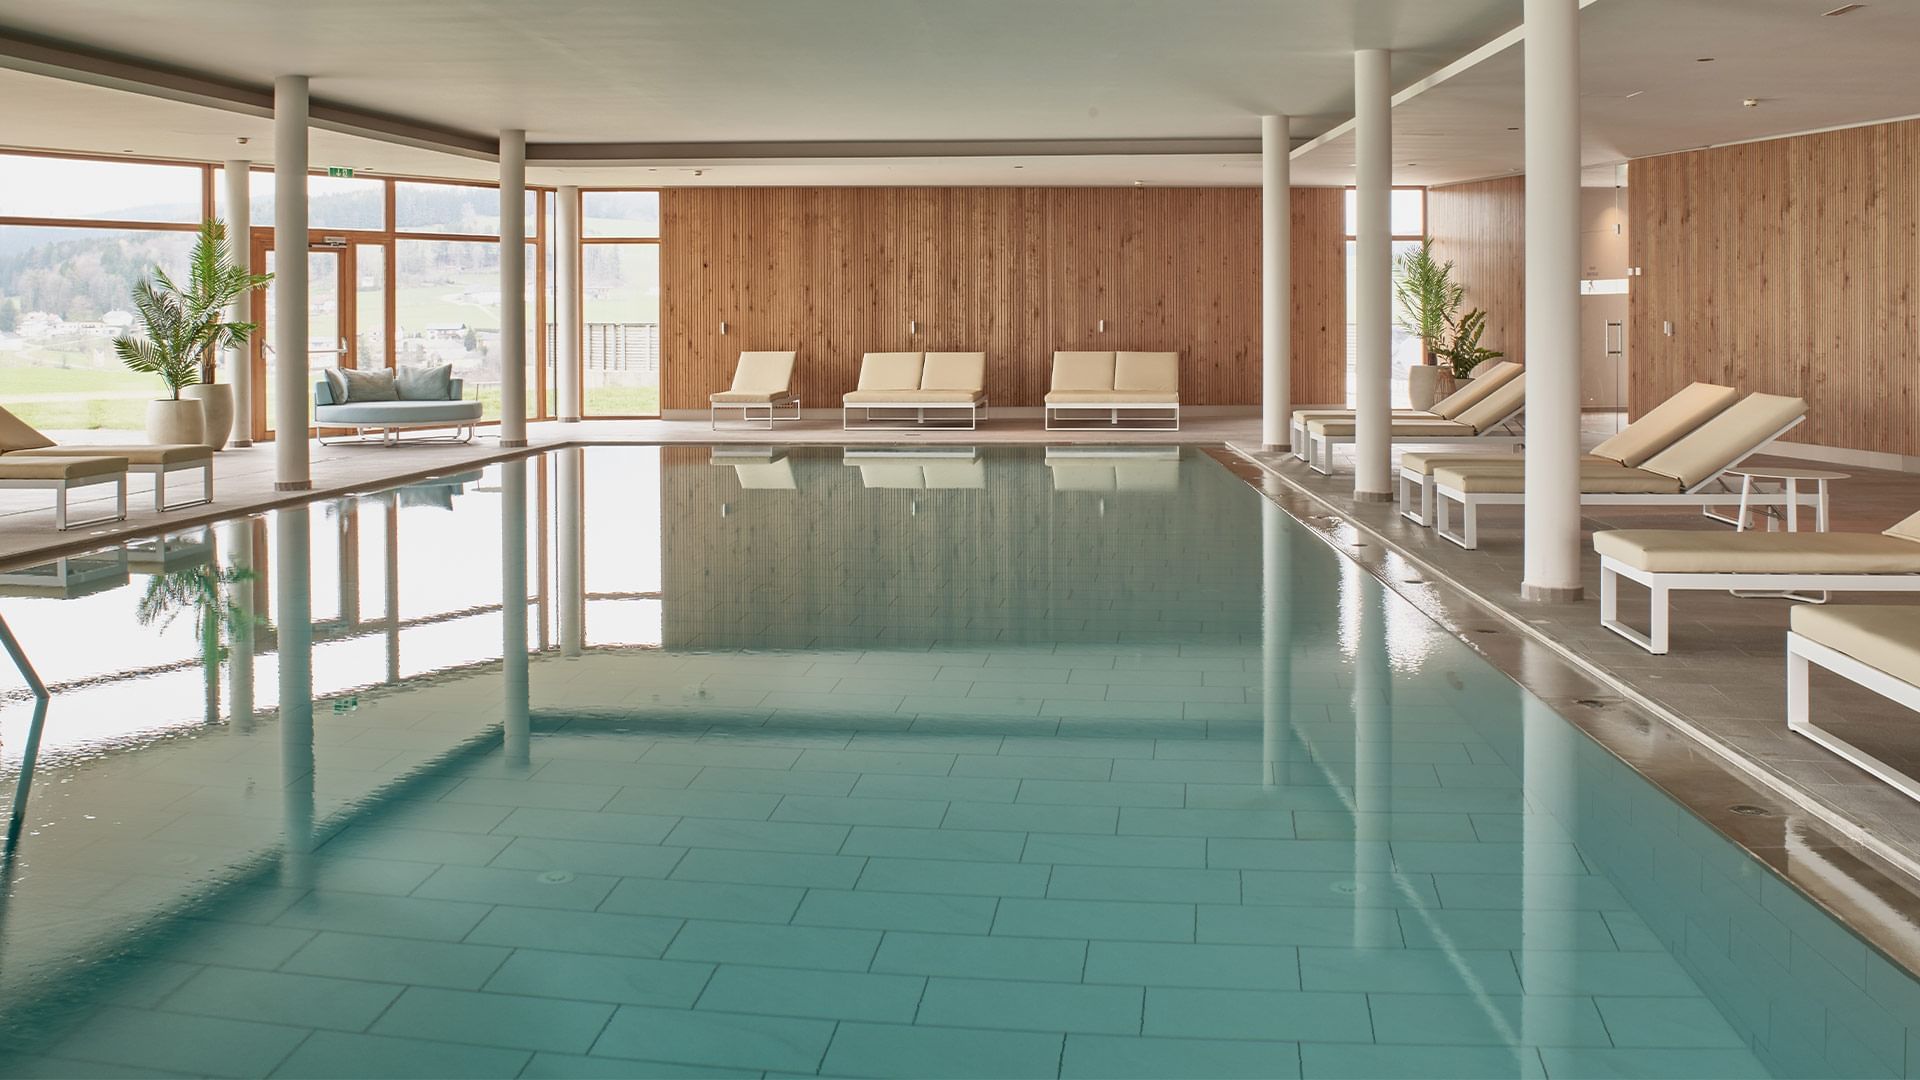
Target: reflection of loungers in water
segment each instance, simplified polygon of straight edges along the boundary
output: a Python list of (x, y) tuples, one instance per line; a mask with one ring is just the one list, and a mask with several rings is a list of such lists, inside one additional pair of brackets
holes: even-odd
[(862, 486), (870, 490), (984, 490), (986, 486), (985, 464), (979, 460), (976, 448), (968, 446), (936, 449), (890, 449), (846, 450), (843, 454), (844, 463), (859, 469)]
[(75, 599), (127, 585), (130, 579), (126, 548), (115, 548), (109, 551), (65, 557), (40, 565), (19, 568), (0, 575), (0, 597)]
[(711, 465), (731, 467), (742, 490), (797, 490), (797, 484), (790, 461), (782, 448), (750, 447), (718, 447), (711, 452)]
[(1161, 492), (1177, 490), (1179, 484), (1180, 451), (1179, 447), (1121, 448), (1069, 448), (1053, 447), (1047, 449), (1046, 458), (1056, 492)]

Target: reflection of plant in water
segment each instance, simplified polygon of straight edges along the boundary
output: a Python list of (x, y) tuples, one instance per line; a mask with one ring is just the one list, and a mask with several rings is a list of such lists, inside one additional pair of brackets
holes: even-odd
[(222, 569), (202, 566), (190, 569), (164, 572), (154, 575), (136, 608), (136, 616), (142, 626), (156, 625), (164, 631), (183, 612), (194, 611), (200, 631), (204, 661), (212, 665), (224, 657), (219, 638), (223, 626), (231, 640), (254, 624), (255, 617), (234, 601), (231, 586), (256, 580), (257, 574), (249, 569)]

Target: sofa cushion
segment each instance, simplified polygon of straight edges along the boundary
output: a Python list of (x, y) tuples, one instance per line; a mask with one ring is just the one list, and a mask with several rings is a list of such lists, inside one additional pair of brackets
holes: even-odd
[(925, 354), (918, 352), (870, 352), (863, 355), (855, 389), (863, 391), (892, 390), (914, 390), (920, 387)]
[(21, 450), (55, 446), (54, 441), (4, 409), (0, 409), (0, 454)]
[(481, 417), (483, 406), (479, 400), (420, 401), (404, 402), (395, 400), (387, 402), (352, 402), (342, 405), (317, 406), (314, 411), (314, 422), (320, 426), (355, 426), (376, 427), (394, 425), (439, 423), (460, 423), (477, 420)]
[(1115, 352), (1060, 351), (1054, 353), (1050, 389), (1054, 391), (1083, 390), (1113, 390), (1114, 384)]
[(1751, 531), (1731, 533), (1719, 530), (1639, 529), (1595, 532), (1593, 542), (1596, 553), (1643, 571), (1674, 573), (1920, 573), (1920, 543), (1878, 534), (1838, 532), (1781, 532)]
[(983, 391), (985, 382), (985, 352), (927, 352), (919, 389), (925, 390), (955, 391)]
[(368, 369), (364, 370), (330, 367), (323, 371), (334, 404), (389, 401), (399, 400), (393, 372), (387, 369)]
[(1177, 400), (1179, 381), (1179, 354), (1175, 352), (1123, 352), (1116, 353), (1113, 388), (1119, 391), (1134, 391), (1162, 393), (1168, 395), (1168, 400)]
[(394, 380), (398, 399), (404, 401), (445, 401), (451, 398), (452, 364), (428, 365), (404, 365), (396, 369)]
[(1831, 606), (1795, 606), (1790, 615), (1790, 628), (1796, 633), (1912, 685), (1920, 685), (1920, 607), (1904, 605), (1835, 605)]

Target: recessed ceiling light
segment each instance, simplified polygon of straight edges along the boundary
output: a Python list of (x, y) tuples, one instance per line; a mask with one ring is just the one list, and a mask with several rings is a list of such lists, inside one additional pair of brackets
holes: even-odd
[(1137, 179), (1133, 181), (1134, 186), (1144, 186), (1145, 182), (1143, 179)]
[(1419, 162), (1407, 162), (1404, 167), (1411, 168), (1418, 167)]
[(1745, 108), (1757, 108), (1761, 104), (1760, 99), (1754, 98), (1745, 98), (1742, 103)]
[(1630, 100), (1644, 94), (1645, 90), (1637, 90), (1630, 93), (1625, 96), (1625, 100)]
[(1505, 129), (1510, 132), (1521, 130), (1519, 126), (1510, 126)]
[(1696, 58), (1696, 63), (1709, 63), (1714, 62), (1717, 58), (1708, 56), (1710, 57), (1702, 57)]
[(1024, 165), (1016, 164), (1011, 167), (1017, 169), (1024, 169)]
[(1864, 3), (1848, 3), (1843, 5), (1822, 13), (1824, 17), (1835, 17), (1849, 14), (1866, 6)]

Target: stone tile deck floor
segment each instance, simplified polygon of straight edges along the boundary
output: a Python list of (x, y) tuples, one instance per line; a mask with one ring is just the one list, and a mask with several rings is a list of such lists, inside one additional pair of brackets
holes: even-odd
[[(1457, 584), (1670, 713), (1677, 714), (1730, 753), (1850, 824), (1854, 832), (1885, 843), (1909, 879), (1920, 865), (1920, 805), (1785, 727), (1785, 634), (1791, 601), (1695, 592), (1674, 594), (1670, 653), (1654, 657), (1599, 625), (1599, 564), (1589, 541), (1594, 530), (1616, 528), (1727, 528), (1691, 510), (1614, 507), (1587, 507), (1582, 518), (1585, 598), (1573, 604), (1533, 604), (1520, 600), (1522, 533), (1519, 508), (1496, 508), (1481, 512), (1479, 550), (1467, 551), (1400, 517), (1394, 504), (1358, 504), (1352, 499), (1351, 457), (1339, 456), (1333, 477), (1320, 476), (1289, 455), (1253, 451), (1249, 455), (1278, 478), (1402, 552), (1417, 564)], [(1815, 676), (1814, 698), (1821, 722), (1893, 765), (1920, 774), (1920, 729), (1910, 711), (1836, 678)], [(1878, 532), (1920, 508), (1920, 476), (1858, 467), (1836, 467), (1853, 478), (1832, 484), (1832, 529)], [(1646, 626), (1646, 593), (1631, 583), (1622, 583), (1622, 615), (1632, 625)], [(1915, 603), (1900, 594), (1851, 594), (1835, 597), (1841, 603)], [(1799, 459), (1759, 457), (1755, 464), (1807, 465)]]
[[(432, 473), (459, 471), (525, 451), (499, 449), (491, 429), (486, 429), (470, 444), (409, 442), (399, 447), (310, 444), (313, 492), (287, 493), (273, 491), (274, 449), (270, 443), (225, 450), (216, 457), (216, 504), (159, 514), (152, 511), (151, 486), (144, 477), (131, 477), (128, 521), (60, 533), (53, 530), (50, 494), (31, 490), (0, 490), (0, 565), (18, 564), (32, 556), (89, 548), (128, 536), (139, 536), (325, 495), (380, 487)], [(976, 431), (931, 427), (921, 432), (878, 429), (843, 431), (838, 418), (782, 422), (773, 430), (730, 425), (712, 431), (706, 421), (656, 420), (529, 424), (528, 436), (531, 449), (571, 444), (777, 444), (819, 445), (1174, 444), (1217, 445), (1231, 439), (1258, 439), (1258, 418), (1188, 415), (1179, 431), (1129, 429), (1044, 431), (1038, 417), (991, 418)], [(62, 442), (144, 441), (135, 433), (53, 432)], [(72, 503), (75, 518), (104, 511), (110, 501), (83, 491)], [(198, 491), (196, 477), (176, 480), (177, 497), (190, 497)]]

